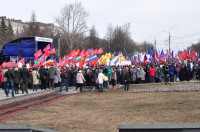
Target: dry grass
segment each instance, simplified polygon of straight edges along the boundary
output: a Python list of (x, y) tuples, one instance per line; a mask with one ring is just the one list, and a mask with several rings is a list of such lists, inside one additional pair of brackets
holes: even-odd
[[(2, 124), (25, 124), (38, 126), (46, 128), (49, 128), (65, 132), (68, 131), (76, 132), (80, 132), (84, 131), (87, 132), (96, 131), (117, 132), (117, 124), (153, 124), (176, 123), (200, 123), (200, 92), (166, 93), (137, 93), (139, 94), (123, 92), (123, 89), (118, 89), (114, 91), (110, 89), (101, 93), (99, 93), (96, 91), (84, 93), (67, 98), (54, 103), (42, 108), (37, 109), (21, 114), (9, 119), (0, 122)], [(129, 90), (145, 88), (150, 88), (163, 87), (163, 85), (148, 85), (144, 86), (134, 86)], [(181, 85), (179, 84), (172, 84), (175, 85)]]

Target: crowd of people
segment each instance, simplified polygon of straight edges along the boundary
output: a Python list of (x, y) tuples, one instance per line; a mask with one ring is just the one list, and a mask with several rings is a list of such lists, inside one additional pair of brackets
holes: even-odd
[(9, 97), (9, 91), (11, 88), (11, 92), (12, 98), (21, 91), (22, 94), (26, 93), (27, 94), (30, 89), (36, 91), (39, 89), (43, 90), (50, 89), (55, 89), (56, 87), (60, 87), (60, 92), (64, 91), (63, 90), (63, 84), (66, 88), (66, 92), (68, 92), (68, 87), (72, 86), (76, 87), (76, 91), (79, 87), (82, 92), (82, 87), (86, 85), (89, 86), (93, 86), (94, 88), (99, 90), (99, 92), (103, 92), (104, 87), (106, 89), (112, 86), (112, 89), (115, 89), (116, 84), (124, 85), (124, 90), (127, 91), (129, 90), (129, 84), (154, 83), (159, 83), (163, 81), (166, 85), (170, 82), (197, 80), (200, 80), (200, 63), (186, 62), (188, 63), (169, 63), (163, 62), (165, 63), (159, 63), (155, 64), (151, 63), (143, 65), (117, 66), (113, 66), (89, 67), (80, 69), (76, 67), (68, 67), (62, 68), (52, 65), (49, 67), (31, 68), (27, 69), (25, 65), (23, 68), (14, 68), (8, 67), (10, 68), (5, 67), (4, 70), (0, 71), (1, 85), (4, 90), (7, 97)]

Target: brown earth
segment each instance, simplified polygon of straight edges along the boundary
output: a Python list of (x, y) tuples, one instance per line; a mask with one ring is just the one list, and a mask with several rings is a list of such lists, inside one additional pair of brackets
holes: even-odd
[[(200, 123), (200, 92), (182, 92), (160, 93), (128, 93), (123, 91), (123, 88), (114, 90), (110, 89), (100, 93), (96, 91), (86, 92), (66, 98), (57, 102), (55, 102), (47, 106), (30, 111), (25, 112), (9, 119), (0, 121), (0, 124), (24, 124), (37, 126), (56, 130), (64, 132), (68, 131), (71, 132), (98, 132), (102, 131), (109, 132), (117, 132), (117, 124), (154, 124), (189, 123)], [(150, 84), (148, 85), (143, 85), (131, 86), (130, 90), (137, 89), (152, 88), (165, 87), (165, 85), (156, 85)], [(171, 85), (187, 85), (189, 86), (195, 83), (177, 83)]]

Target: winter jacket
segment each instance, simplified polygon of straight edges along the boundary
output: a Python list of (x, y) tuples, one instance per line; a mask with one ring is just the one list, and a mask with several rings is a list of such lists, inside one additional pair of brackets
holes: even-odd
[(141, 68), (140, 70), (138, 67), (137, 72), (137, 78), (142, 78)]
[(28, 69), (25, 68), (20, 71), (21, 78), (23, 81), (24, 82), (28, 82), (29, 76), (29, 74)]
[(60, 76), (62, 82), (63, 82), (67, 81), (68, 77), (66, 72), (62, 72)]
[(45, 74), (44, 76), (45, 73), (45, 69), (43, 67), (39, 69), (40, 78), (41, 80), (45, 80), (46, 78)]
[(15, 75), (14, 77), (14, 72), (12, 70), (8, 70), (5, 74), (6, 79), (7, 77), (7, 82), (13, 82)]
[(20, 72), (15, 70), (14, 72), (15, 78), (14, 79), (14, 83), (20, 83), (20, 78), (21, 78), (20, 76)]
[(169, 70), (169, 74), (174, 74), (174, 67), (172, 66), (170, 66)]
[(32, 85), (33, 81), (32, 71), (29, 71), (29, 74), (28, 83), (31, 83)]
[(38, 78), (39, 74), (37, 70), (33, 70), (32, 72), (33, 84), (34, 85), (40, 84), (39, 83), (39, 79)]
[(197, 66), (193, 66), (193, 73), (197, 73), (198, 69), (198, 67)]
[(132, 80), (135, 81), (136, 81), (136, 76), (137, 70), (138, 69), (134, 68), (132, 70)]
[(52, 67), (48, 70), (49, 78), (50, 79), (54, 79), (56, 77), (54, 76), (58, 74), (56, 74), (56, 69)]
[(150, 68), (149, 72), (151, 77), (155, 77), (156, 70), (154, 68)]
[(78, 74), (77, 72), (76, 79), (77, 83), (79, 84), (83, 84), (83, 81), (85, 81), (85, 79), (83, 75), (83, 73), (79, 72)]
[(3, 70), (2, 75), (4, 77), (4, 81), (7, 82), (7, 77), (5, 77), (5, 73), (9, 70), (8, 69), (4, 69), (6, 70)]
[(125, 77), (125, 81), (126, 83), (130, 83), (131, 81), (131, 75), (128, 73), (126, 73)]
[(98, 76), (98, 80), (99, 84), (103, 84), (104, 76), (104, 74), (103, 73), (99, 73)]
[(145, 78), (146, 72), (142, 69), (141, 68), (141, 73), (142, 77), (141, 80), (145, 80)]
[(4, 73), (2, 72), (0, 73), (1, 81), (2, 82), (4, 82), (4, 78), (2, 74)]
[(61, 72), (58, 68), (57, 72), (58, 82), (61, 82), (61, 76), (60, 78)]

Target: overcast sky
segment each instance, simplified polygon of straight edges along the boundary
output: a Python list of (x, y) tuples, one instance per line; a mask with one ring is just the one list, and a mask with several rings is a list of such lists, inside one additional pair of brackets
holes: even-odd
[[(79, 0), (84, 6), (85, 10), (89, 12), (88, 23), (87, 22), (88, 27), (92, 27), (93, 24), (97, 30), (100, 38), (104, 37), (106, 32), (106, 28), (108, 24), (112, 24), (114, 26), (121, 26), (126, 23), (130, 22), (131, 26), (131, 30), (133, 40), (139, 42), (146, 40), (153, 43), (156, 35), (157, 43), (157, 48), (162, 49), (168, 49), (168, 42), (166, 41), (168, 38), (168, 34), (161, 30), (164, 30), (168, 32), (170, 28), (172, 28), (170, 31), (172, 38), (171, 37), (172, 44), (171, 42), (172, 48), (176, 51), (185, 48), (190, 45), (199, 41), (200, 35), (200, 0)], [(38, 21), (49, 23), (55, 23), (54, 18), (59, 15), (61, 8), (67, 3), (73, 3), (75, 0), (1, 0), (0, 15), (10, 18), (20, 19), (25, 22), (30, 20), (30, 16), (33, 10), (35, 11)]]

